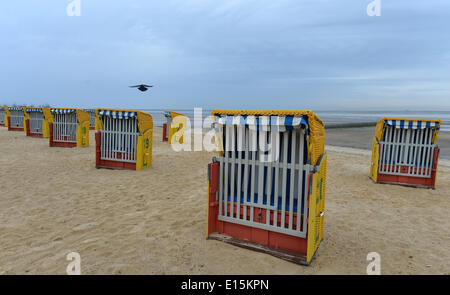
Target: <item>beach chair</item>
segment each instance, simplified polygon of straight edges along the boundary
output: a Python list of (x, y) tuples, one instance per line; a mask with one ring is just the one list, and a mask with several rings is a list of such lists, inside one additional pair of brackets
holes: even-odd
[(87, 112), (79, 109), (61, 108), (52, 108), (50, 111), (51, 117), (51, 121), (49, 125), (49, 131), (50, 135), (49, 140), (50, 147), (89, 147), (89, 116)]
[(417, 187), (435, 188), (438, 163), (439, 148), (436, 144), (437, 138), (441, 124), (440, 120), (394, 118), (383, 118), (378, 122), (373, 143), (370, 177), (374, 182), (381, 183), (399, 184)]
[(7, 117), (8, 123), (8, 131), (25, 131), (25, 120), (27, 115), (24, 107), (8, 107), (8, 119)]
[(49, 108), (37, 107), (27, 107), (25, 111), (26, 111), (25, 127), (27, 136), (32, 137), (48, 138), (50, 133), (49, 123), (53, 119)]
[(95, 109), (85, 109), (86, 113), (87, 111), (89, 115), (89, 129), (92, 130), (97, 130), (98, 128), (98, 118), (97, 110)]
[(99, 128), (96, 134), (96, 167), (100, 168), (123, 169), (140, 170), (152, 166), (152, 148), (153, 126), (153, 120), (151, 115), (139, 111), (129, 110), (103, 109), (98, 109)]
[(0, 126), (3, 127), (7, 127), (8, 116), (8, 112), (6, 108), (7, 107), (0, 106)]
[[(182, 144), (184, 140), (184, 128), (186, 128), (187, 121), (187, 117), (183, 114), (177, 112), (171, 111), (165, 111), (165, 115), (167, 122), (163, 126), (163, 141), (167, 141), (170, 143), (178, 143)], [(172, 123), (176, 117), (178, 123), (176, 127)]]
[(311, 111), (239, 111), (213, 110), (213, 114), (217, 144), (222, 151), (213, 159), (208, 168), (207, 238), (218, 240), (246, 248), (267, 253), (286, 260), (301, 264), (309, 265), (323, 237), (325, 204), (326, 169), (327, 156), (324, 151), (325, 145), (325, 131), (323, 122)]

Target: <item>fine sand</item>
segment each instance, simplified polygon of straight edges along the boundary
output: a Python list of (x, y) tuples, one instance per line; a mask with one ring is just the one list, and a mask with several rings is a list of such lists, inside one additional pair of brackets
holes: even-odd
[(161, 143), (161, 127), (155, 130), (153, 149), (153, 166), (142, 171), (97, 170), (94, 166), (94, 137), (91, 133), (91, 148), (50, 148), (46, 139), (26, 138), (23, 132), (9, 132), (4, 128), (0, 128), (0, 274), (65, 274), (68, 263), (65, 255), (76, 250), (81, 256), (81, 274), (365, 274), (367, 265), (367, 253), (375, 251), (381, 255), (381, 270), (383, 274), (450, 274), (450, 165), (448, 160), (440, 160), (437, 190), (421, 189), (392, 185), (375, 184), (368, 178), (370, 151), (329, 146), (325, 225), (324, 239), (310, 267), (300, 266), (268, 255), (205, 239), (206, 215), (207, 165), (214, 154), (205, 152), (174, 152), (167, 143)]

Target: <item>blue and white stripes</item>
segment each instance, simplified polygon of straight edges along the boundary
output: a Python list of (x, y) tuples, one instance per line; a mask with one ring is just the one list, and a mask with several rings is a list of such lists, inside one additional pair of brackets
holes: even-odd
[(51, 109), (51, 112), (57, 114), (69, 114), (77, 111), (74, 109)]
[(419, 121), (399, 120), (385, 120), (385, 125), (389, 126), (393, 126), (394, 128), (401, 129), (418, 129), (435, 128), (439, 128), (439, 123), (437, 122), (423, 121), (417, 120)]
[(99, 110), (99, 116), (106, 116), (117, 119), (126, 119), (133, 118), (137, 117), (137, 112), (121, 111), (102, 110)]
[(34, 112), (38, 112), (42, 113), (43, 112), (41, 108), (27, 108), (26, 111), (27, 113)]
[(21, 107), (8, 107), (9, 110), (16, 111), (23, 111), (23, 108)]
[(296, 127), (300, 127), (301, 125), (308, 126), (307, 120), (302, 116), (251, 116), (253, 115), (245, 116), (241, 116), (231, 116), (215, 117), (215, 124), (224, 125), (246, 125), (250, 127), (256, 128), (256, 130), (265, 131), (277, 131), (281, 132), (294, 129)]

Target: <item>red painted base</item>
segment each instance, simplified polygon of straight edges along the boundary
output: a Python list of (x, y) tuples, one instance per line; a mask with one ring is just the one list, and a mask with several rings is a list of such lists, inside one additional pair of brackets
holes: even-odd
[(50, 147), (64, 147), (73, 148), (77, 146), (77, 144), (76, 143), (68, 142), (52, 142), (51, 144), (50, 142)]
[[(439, 152), (439, 148), (435, 148), (433, 155), (433, 167), (431, 171), (431, 176), (428, 178), (417, 177), (397, 175), (390, 175), (379, 173), (377, 177), (377, 182), (380, 183), (393, 184), (397, 184), (407, 186), (417, 187), (424, 188), (435, 188), (436, 178), (436, 169), (438, 160)], [(408, 173), (408, 166), (399, 166), (396, 171), (397, 172)], [(419, 168), (415, 168), (413, 173), (426, 173), (425, 169)]]
[(49, 146), (52, 147), (68, 147), (72, 148), (77, 146), (77, 143), (73, 142), (55, 142), (53, 139), (53, 125), (51, 122), (49, 125), (50, 138), (49, 136)]
[(31, 133), (30, 127), (30, 123), (29, 120), (26, 120), (26, 136), (31, 137), (42, 138), (43, 136), (43, 134)]
[(29, 133), (29, 135), (27, 131), (27, 135), (28, 137), (43, 138), (43, 135), (41, 134)]
[[(280, 253), (288, 251), (294, 252), (300, 255), (306, 255), (307, 251), (307, 239), (302, 238), (266, 230), (218, 220), (219, 208), (219, 202), (216, 201), (216, 193), (218, 189), (219, 171), (219, 163), (211, 163), (209, 166), (210, 188), (209, 186), (208, 215), (208, 236), (215, 234), (224, 234), (235, 239), (248, 241), (250, 243), (262, 245), (271, 249), (280, 249)], [(254, 221), (257, 222), (265, 223), (266, 219), (266, 209), (255, 209), (254, 216)], [(275, 217), (279, 226), (283, 218), (279, 211), (277, 215), (271, 213), (270, 218), (273, 223)], [(288, 222), (288, 215), (284, 215), (284, 222)], [(240, 214), (243, 215), (243, 207), (241, 206)], [(296, 216), (294, 216), (293, 224), (296, 224)], [(236, 210), (236, 206), (233, 208)]]
[(12, 118), (8, 117), (8, 131), (22, 131), (22, 133), (25, 129), (22, 127), (19, 128), (15, 127), (11, 127), (11, 121), (10, 119)]
[[(136, 165), (135, 163), (123, 162), (106, 160), (102, 160), (101, 157), (101, 134), (102, 133), (98, 132), (95, 134), (96, 146), (96, 168), (117, 169), (137, 170), (136, 169)], [(118, 157), (123, 156), (122, 154)]]
[(166, 136), (167, 130), (167, 124), (165, 123), (164, 122), (163, 127), (162, 140), (163, 142), (167, 142), (168, 141), (168, 137)]
[(24, 130), (24, 128), (16, 128), (8, 127), (8, 131), (19, 131), (23, 132)]

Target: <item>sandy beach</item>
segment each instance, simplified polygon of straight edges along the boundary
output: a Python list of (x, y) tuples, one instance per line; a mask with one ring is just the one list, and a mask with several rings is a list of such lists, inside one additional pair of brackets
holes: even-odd
[[(81, 255), (81, 274), (366, 274), (366, 255), (376, 250), (381, 256), (381, 273), (386, 274), (450, 274), (450, 160), (441, 159), (436, 190), (377, 184), (368, 179), (373, 129), (339, 129), (327, 130), (328, 169), (324, 239), (310, 267), (300, 266), (268, 255), (205, 239), (207, 182), (207, 165), (215, 154), (206, 152), (174, 152), (167, 143), (160, 142), (162, 128), (155, 128), (153, 148), (153, 167), (140, 171), (120, 171), (95, 168), (94, 135), (91, 131), (91, 146), (87, 148), (49, 148), (47, 139), (27, 138), (23, 132), (9, 132), (4, 128), (0, 128), (0, 274), (66, 274), (66, 255), (73, 250)], [(450, 136), (442, 131), (439, 142), (444, 155), (450, 155)]]

